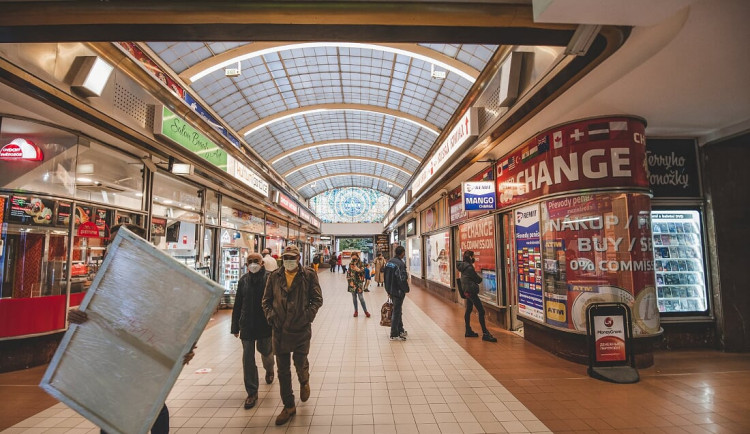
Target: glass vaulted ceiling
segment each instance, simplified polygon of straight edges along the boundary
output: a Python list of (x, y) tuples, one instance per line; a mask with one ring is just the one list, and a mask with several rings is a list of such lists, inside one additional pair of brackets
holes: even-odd
[[(493, 45), (441, 44), (390, 44), (195, 42), (154, 42), (146, 44), (187, 83), (189, 87), (235, 130), (306, 199), (331, 189), (351, 186), (372, 188), (397, 197), (433, 144), (497, 48)], [(225, 76), (225, 68), (237, 68), (239, 63), (241, 75), (234, 77)], [(433, 77), (432, 71), (446, 71), (445, 79)]]

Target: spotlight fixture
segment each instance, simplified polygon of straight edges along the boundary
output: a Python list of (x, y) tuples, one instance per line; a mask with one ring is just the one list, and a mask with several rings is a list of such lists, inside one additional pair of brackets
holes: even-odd
[(78, 65), (78, 70), (71, 84), (71, 88), (83, 95), (89, 97), (100, 96), (114, 68), (113, 66), (109, 64), (98, 56), (79, 56), (73, 65)]

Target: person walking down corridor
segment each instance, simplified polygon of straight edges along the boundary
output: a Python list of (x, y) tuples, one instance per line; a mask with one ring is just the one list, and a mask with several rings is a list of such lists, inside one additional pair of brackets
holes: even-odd
[(270, 384), (274, 378), (274, 360), (272, 351), (271, 328), (267, 321), (262, 308), (262, 300), (269, 272), (264, 269), (262, 256), (258, 253), (254, 252), (248, 255), (247, 262), (248, 272), (240, 278), (238, 283), (235, 302), (232, 313), (231, 332), (234, 336), (241, 339), (243, 350), (242, 360), (244, 381), (247, 397), (244, 403), (244, 408), (249, 409), (255, 406), (258, 398), (259, 377), (255, 359), (256, 345), (258, 351), (261, 355), (261, 359), (265, 372), (265, 378), (266, 384)]
[(342, 255), (340, 252), (337, 257), (337, 263), (338, 267), (342, 270), (342, 273), (345, 273), (345, 271), (344, 267), (342, 263)]
[(318, 269), (322, 259), (321, 258), (321, 254), (316, 254), (313, 258), (312, 262), (312, 266), (315, 271), (318, 272)]
[(357, 297), (363, 308), (365, 314), (368, 318), (371, 316), (367, 309), (363, 295), (364, 273), (363, 266), (357, 253), (353, 253), (347, 274), (347, 278), (348, 290), (352, 295), (354, 307), (354, 317), (358, 317), (358, 310)]
[(277, 261), (272, 255), (272, 248), (265, 248), (262, 252), (264, 267), (266, 271), (270, 272), (275, 271), (278, 267)]
[(284, 250), (282, 256), (283, 263), (281, 267), (269, 275), (266, 285), (262, 303), (264, 313), (273, 330), (273, 345), (277, 366), (281, 397), (284, 407), (276, 419), (276, 425), (285, 424), (296, 412), (295, 398), (293, 393), (290, 358), (293, 359), (300, 386), (300, 400), (305, 403), (310, 397), (310, 381), (308, 356), (312, 334), (311, 324), (323, 302), (323, 298), (317, 275), (311, 268), (302, 268), (299, 262), (300, 258), (299, 247), (290, 244)]
[(461, 273), (460, 279), (461, 289), (466, 297), (466, 308), (464, 317), (465, 321), (465, 337), (478, 337), (478, 334), (471, 329), (470, 323), (472, 311), (472, 307), (475, 305), (479, 316), (479, 322), (483, 332), (482, 340), (490, 342), (497, 342), (497, 339), (491, 335), (486, 326), (485, 319), (485, 310), (481, 302), (478, 297), (479, 289), (479, 285), (482, 281), (482, 277), (478, 275), (473, 265), (475, 261), (474, 252), (470, 250), (463, 253), (463, 261), (458, 262), (456, 266), (457, 270)]
[(386, 261), (382, 253), (379, 253), (374, 261), (374, 268), (373, 272), (375, 281), (377, 282), (377, 286), (382, 286), (384, 279), (384, 268), (386, 264)]
[(330, 266), (330, 270), (331, 272), (335, 272), (337, 263), (337, 259), (336, 252), (333, 252), (330, 257), (328, 261), (328, 262)]
[(390, 260), (385, 266), (384, 278), (385, 290), (391, 298), (393, 302), (393, 308), (391, 324), (390, 339), (404, 341), (407, 337), (407, 333), (403, 326), (402, 317), (402, 309), (405, 296), (409, 292), (408, 277), (405, 264), (403, 260), (405, 256), (405, 249), (402, 245), (395, 248), (395, 257)]

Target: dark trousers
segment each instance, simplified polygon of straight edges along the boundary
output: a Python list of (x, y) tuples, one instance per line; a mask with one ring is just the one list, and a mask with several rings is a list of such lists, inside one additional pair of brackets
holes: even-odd
[(466, 331), (471, 330), (470, 322), (472, 311), (473, 306), (476, 306), (479, 318), (479, 322), (483, 333), (488, 333), (485, 321), (485, 310), (482, 303), (479, 299), (477, 294), (471, 294), (466, 300), (465, 321)]
[(295, 399), (292, 385), (291, 368), (291, 359), (293, 358), (294, 363), (298, 378), (301, 385), (309, 382), (309, 365), (306, 353), (295, 352), (291, 353), (276, 354), (276, 360), (278, 368), (278, 376), (281, 396), (284, 407), (288, 408), (295, 407)]
[(393, 307), (391, 322), (391, 329), (390, 336), (393, 337), (399, 336), (404, 330), (402, 319), (402, 308), (405, 297), (400, 298), (396, 297), (392, 297)]
[(246, 391), (249, 396), (257, 394), (259, 385), (259, 375), (255, 360), (255, 350), (256, 346), (261, 355), (261, 358), (264, 369), (268, 372), (273, 372), (274, 366), (274, 360), (272, 352), (272, 339), (269, 335), (269, 337), (256, 340), (242, 340), (243, 350), (243, 372)]
[[(169, 412), (166, 404), (164, 404), (155, 421), (151, 429), (151, 434), (169, 434)], [(107, 434), (105, 430), (100, 430), (100, 434)]]
[(335, 264), (333, 265), (331, 265), (330, 270), (332, 273), (336, 271), (336, 267), (337, 265)]
[(345, 275), (347, 267), (345, 265), (341, 265), (342, 273), (344, 273)]

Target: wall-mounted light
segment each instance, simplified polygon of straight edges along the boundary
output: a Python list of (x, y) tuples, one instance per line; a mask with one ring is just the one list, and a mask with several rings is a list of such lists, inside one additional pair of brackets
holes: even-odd
[(71, 88), (79, 93), (89, 97), (96, 96), (100, 96), (114, 68), (104, 60), (97, 56), (79, 56), (73, 64), (78, 66), (78, 70), (71, 84)]

